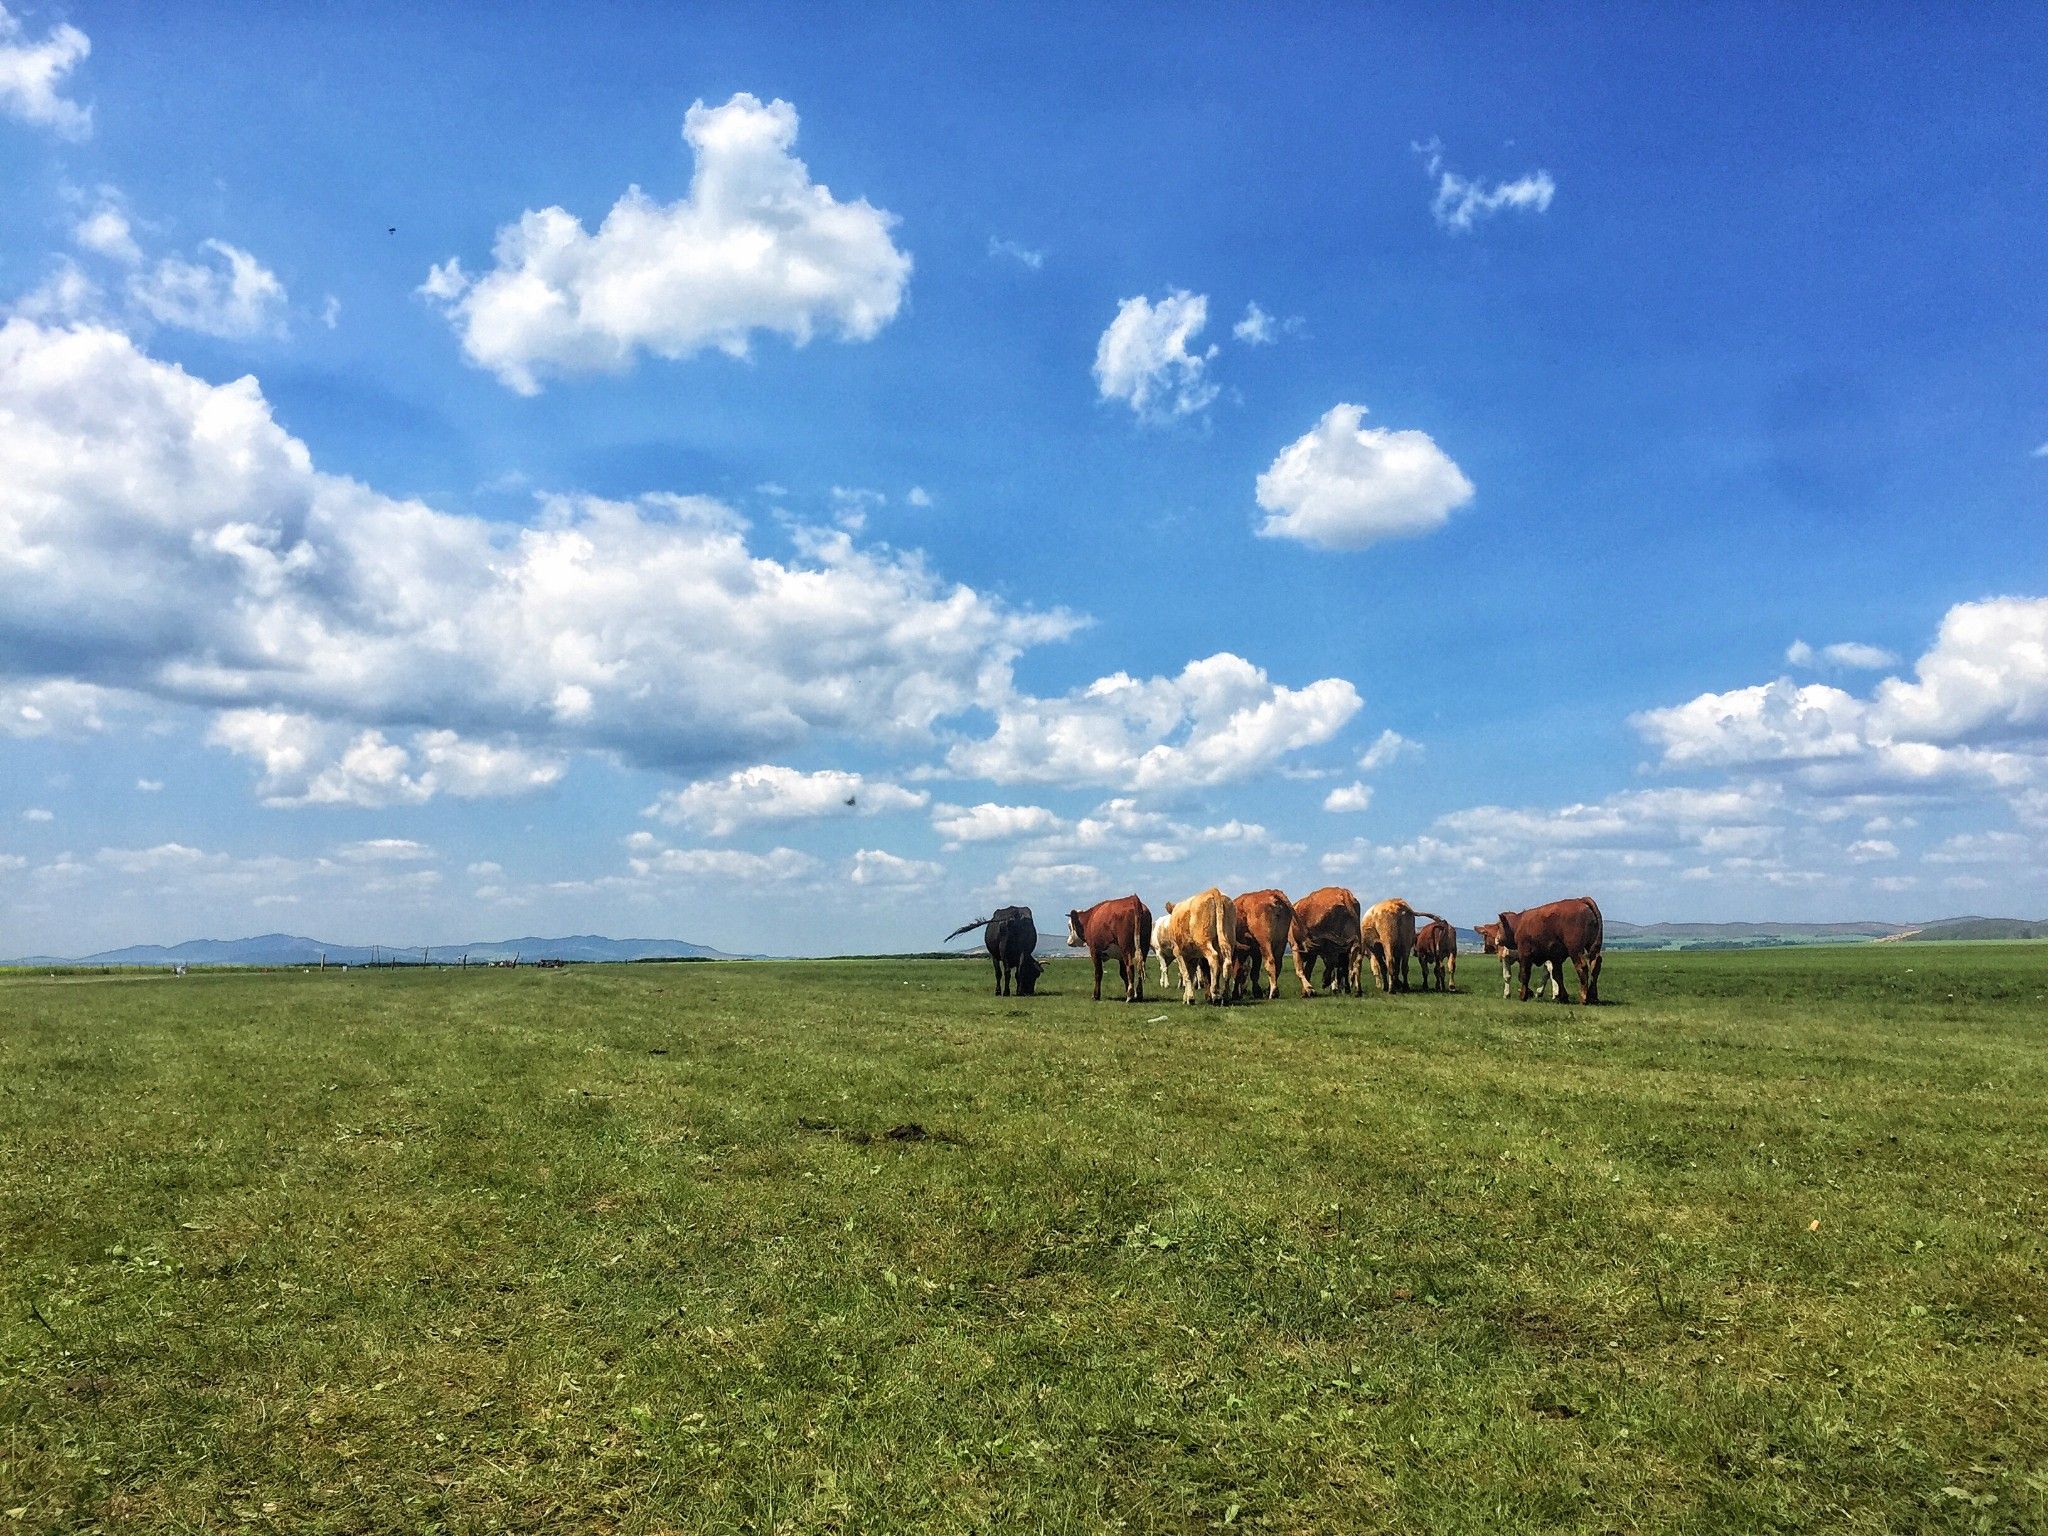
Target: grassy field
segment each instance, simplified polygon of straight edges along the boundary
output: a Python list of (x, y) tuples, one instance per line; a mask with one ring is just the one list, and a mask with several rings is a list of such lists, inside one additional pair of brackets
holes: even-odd
[(1485, 962), (1467, 960), (1463, 995), (1205, 1008), (1089, 1003), (1084, 966), (1056, 962), (1037, 1000), (995, 1000), (978, 962), (841, 962), (495, 971), (0, 980), (0, 1530), (1130, 1531), (2048, 1529), (2048, 946), (1885, 947), (1609, 957), (1600, 1010), (1504, 1005)]

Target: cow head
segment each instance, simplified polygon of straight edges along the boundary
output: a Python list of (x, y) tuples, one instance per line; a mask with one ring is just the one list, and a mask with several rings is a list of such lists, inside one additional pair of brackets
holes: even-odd
[(1016, 990), (1018, 995), (1029, 996), (1035, 995), (1035, 982), (1042, 973), (1043, 968), (1034, 955), (1027, 955), (1017, 969), (1016, 978)]
[(1501, 946), (1501, 926), (1497, 923), (1483, 923), (1477, 925), (1474, 931), (1480, 936), (1485, 953), (1492, 954), (1499, 953)]
[(1067, 944), (1071, 947), (1081, 947), (1085, 942), (1081, 927), (1082, 913), (1078, 910), (1069, 910), (1069, 924)]

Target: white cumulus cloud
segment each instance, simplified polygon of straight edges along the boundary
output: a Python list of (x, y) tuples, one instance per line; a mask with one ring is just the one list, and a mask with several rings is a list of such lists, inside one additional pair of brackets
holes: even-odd
[(1331, 740), (1363, 705), (1354, 685), (1340, 678), (1324, 678), (1297, 689), (1274, 683), (1261, 668), (1236, 655), (1221, 653), (1189, 663), (1177, 676), (1139, 679), (1120, 671), (1057, 699), (1017, 694), (995, 706), (997, 727), (987, 739), (955, 745), (947, 761), (956, 772), (1001, 783), (1100, 784), (1144, 790), (1216, 785), (1253, 777), (1293, 752)]
[(713, 837), (723, 837), (751, 824), (918, 809), (928, 804), (929, 794), (851, 772), (828, 770), (805, 772), (779, 765), (765, 764), (738, 770), (724, 777), (696, 782), (678, 790), (664, 792), (645, 812), (672, 824), (689, 824)]
[(459, 798), (490, 798), (528, 793), (554, 783), (565, 771), (563, 762), (509, 744), (468, 741), (445, 729), (413, 732), (408, 745), (392, 741), (380, 729), (359, 730), (302, 714), (254, 708), (226, 710), (215, 717), (208, 740), (257, 764), (263, 772), (256, 791), (264, 803), (273, 807), (332, 806), (374, 807), (422, 803), (443, 792)]
[(1675, 768), (1782, 767), (1813, 789), (1854, 790), (1870, 785), (1914, 786), (1961, 780), (2015, 789), (2048, 779), (2048, 598), (2005, 597), (1955, 605), (1945, 615), (1934, 643), (1916, 662), (1913, 677), (1887, 676), (1866, 697), (1824, 683), (1797, 684), (1788, 678), (1696, 697), (1682, 704), (1642, 712), (1631, 723), (1658, 749), (1662, 765)]
[(936, 577), (918, 555), (860, 548), (846, 533), (799, 529), (795, 557), (757, 555), (737, 514), (707, 500), (656, 495), (631, 503), (552, 497), (530, 527), (445, 513), (315, 469), (306, 446), (279, 427), (253, 378), (215, 385), (145, 355), (124, 335), (98, 327), (50, 329), (16, 318), (0, 332), (0, 644), (6, 697), (23, 699), (3, 728), (36, 731), (106, 695), (23, 695), (56, 684), (115, 689), (163, 702), (259, 714), (221, 726), (221, 740), (264, 766), (264, 793), (283, 802), (396, 803), (437, 791), (491, 793), (506, 783), (549, 781), (566, 750), (607, 751), (667, 771), (722, 767), (831, 732), (896, 743), (926, 741), (942, 718), (1010, 696), (1010, 665), (1024, 648), (1072, 633), (1072, 615), (1021, 611)]
[(22, 24), (4, 4), (0, 4), (0, 112), (32, 125), (49, 128), (65, 138), (83, 140), (92, 133), (92, 110), (68, 99), (61, 93), (67, 78), (92, 49), (88, 36), (71, 24), (58, 24), (39, 40), (30, 40)]
[(1188, 345), (1207, 325), (1207, 297), (1178, 289), (1154, 303), (1142, 295), (1123, 300), (1114, 319), (1100, 337), (1093, 371), (1101, 399), (1126, 402), (1141, 420), (1161, 422), (1202, 412), (1215, 400), (1219, 388), (1206, 377), (1207, 364), (1216, 356), (1216, 347), (1193, 353)]
[(1384, 539), (1425, 533), (1443, 525), (1451, 512), (1471, 499), (1475, 489), (1459, 468), (1425, 432), (1363, 427), (1364, 407), (1339, 403), (1314, 428), (1283, 450), (1256, 483), (1257, 502), (1268, 514), (1256, 531), (1262, 536), (1290, 538), (1325, 548), (1355, 550)]
[(136, 308), (157, 322), (223, 338), (237, 338), (280, 332), (288, 296), (281, 280), (250, 253), (219, 239), (208, 239), (200, 247), (212, 260), (194, 262), (173, 255), (130, 277), (126, 292)]
[(1335, 813), (1365, 812), (1370, 807), (1373, 796), (1373, 788), (1361, 782), (1355, 782), (1350, 785), (1334, 788), (1327, 794), (1323, 802), (1323, 810)]
[(949, 849), (968, 844), (1010, 840), (1047, 834), (1061, 829), (1066, 824), (1053, 811), (1034, 805), (1012, 805), (984, 802), (971, 806), (941, 804), (933, 808), (932, 824)]
[(747, 355), (754, 332), (781, 334), (800, 347), (822, 330), (853, 342), (871, 339), (898, 314), (913, 262), (891, 239), (896, 217), (863, 201), (839, 202), (792, 153), (799, 117), (789, 102), (738, 93), (721, 107), (695, 102), (686, 115), (682, 134), (696, 158), (689, 196), (664, 205), (631, 186), (594, 234), (559, 206), (526, 213), (497, 232), (492, 269), (472, 279), (454, 259), (432, 269), (420, 292), (443, 307), (470, 359), (522, 394), (537, 393), (543, 376), (622, 371), (640, 350), (679, 360), (711, 347), (736, 357)]
[(108, 201), (97, 207), (76, 225), (73, 232), (74, 241), (82, 248), (126, 265), (137, 265), (143, 260), (143, 254), (133, 235), (129, 219), (118, 206)]
[(943, 867), (933, 862), (907, 858), (879, 849), (861, 849), (856, 852), (849, 867), (849, 879), (856, 885), (875, 885), (897, 887), (913, 887), (929, 884), (943, 874)]
[(1822, 665), (1841, 670), (1879, 670), (1897, 665), (1901, 658), (1895, 653), (1876, 646), (1858, 642), (1839, 642), (1817, 648), (1802, 639), (1794, 641), (1786, 650), (1785, 659), (1789, 665), (1809, 669)]

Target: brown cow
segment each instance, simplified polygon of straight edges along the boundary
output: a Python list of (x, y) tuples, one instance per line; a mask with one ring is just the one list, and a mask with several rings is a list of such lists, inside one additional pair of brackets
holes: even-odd
[[(1502, 941), (1500, 923), (1480, 923), (1475, 930), (1481, 938), (1485, 953), (1496, 955), (1500, 962), (1503, 986), (1502, 999), (1511, 998), (1516, 957), (1514, 947)], [(1555, 1002), (1561, 989), (1561, 967), (1554, 963), (1545, 965), (1544, 973), (1548, 980), (1550, 998)]]
[(1256, 990), (1263, 968), (1268, 1000), (1278, 997), (1281, 962), (1287, 950), (1294, 909), (1283, 893), (1274, 888), (1236, 896), (1232, 902), (1238, 921), (1238, 945), (1236, 957), (1234, 991)]
[(1414, 954), (1420, 965), (1424, 990), (1455, 991), (1455, 974), (1457, 954), (1457, 937), (1455, 928), (1446, 920), (1437, 918), (1417, 933)]
[(1324, 966), (1324, 987), (1353, 992), (1359, 986), (1361, 959), (1360, 928), (1360, 905), (1354, 893), (1338, 886), (1315, 890), (1295, 904), (1288, 934), (1296, 957), (1297, 974), (1303, 998), (1315, 996), (1312, 980), (1318, 961)]
[(1408, 990), (1408, 959), (1415, 945), (1416, 912), (1406, 900), (1395, 898), (1376, 903), (1361, 918), (1361, 943), (1380, 991), (1389, 993)]
[[(1519, 969), (1521, 1001), (1531, 999), (1529, 980), (1532, 964), (1555, 967), (1568, 958), (1578, 973), (1582, 1005), (1598, 1004), (1597, 988), (1604, 940), (1604, 922), (1599, 907), (1590, 897), (1558, 901), (1516, 913), (1500, 913), (1501, 941), (1515, 948)], [(1557, 1001), (1566, 1000), (1560, 987)]]
[(1137, 895), (1133, 894), (1069, 912), (1069, 946), (1087, 948), (1094, 965), (1094, 1001), (1101, 1001), (1104, 957), (1114, 952), (1124, 984), (1124, 1001), (1143, 1001), (1144, 963), (1152, 947), (1152, 913)]

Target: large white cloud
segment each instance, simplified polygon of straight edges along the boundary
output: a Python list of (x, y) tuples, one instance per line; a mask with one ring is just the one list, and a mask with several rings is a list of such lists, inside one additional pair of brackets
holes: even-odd
[(781, 765), (763, 764), (738, 770), (724, 777), (699, 781), (661, 795), (646, 813), (673, 824), (689, 824), (714, 837), (724, 837), (749, 824), (918, 809), (928, 804), (929, 794), (851, 772), (824, 770), (807, 773)]
[(1330, 549), (1359, 549), (1383, 539), (1425, 533), (1443, 525), (1451, 512), (1471, 499), (1475, 490), (1465, 475), (1425, 432), (1363, 427), (1363, 406), (1339, 403), (1315, 427), (1281, 451), (1256, 484), (1257, 503), (1268, 513), (1256, 531), (1262, 536), (1288, 538)]
[(2002, 787), (2022, 786), (2048, 778), (2048, 598), (2007, 597), (1956, 605), (1945, 615), (1934, 643), (1917, 662), (1913, 678), (1883, 678), (1867, 698), (1824, 684), (1797, 684), (1788, 679), (1698, 696), (1686, 703), (1642, 712), (1632, 721), (1670, 768), (1782, 767), (1813, 789), (1853, 790), (1873, 785), (1920, 786), (1972, 781)]
[(1207, 364), (1217, 354), (1214, 346), (1197, 353), (1188, 344), (1207, 326), (1207, 297), (1178, 289), (1154, 303), (1142, 295), (1122, 300), (1115, 317), (1100, 337), (1093, 371), (1101, 399), (1123, 401), (1144, 421), (1165, 421), (1202, 412), (1215, 400), (1219, 387), (1206, 377)]
[(1263, 670), (1236, 655), (1221, 653), (1189, 663), (1177, 676), (1138, 679), (1120, 671), (1060, 698), (1013, 695), (996, 707), (997, 729), (985, 740), (955, 745), (947, 759), (954, 771), (1002, 783), (1099, 784), (1142, 790), (1168, 790), (1235, 782), (1262, 772), (1291, 753), (1334, 738), (1363, 705), (1354, 685), (1340, 678), (1324, 678), (1297, 689), (1274, 683)]
[(0, 112), (25, 122), (50, 129), (69, 139), (89, 138), (92, 130), (92, 110), (62, 96), (63, 85), (74, 67), (89, 54), (91, 45), (87, 35), (71, 24), (56, 25), (39, 42), (28, 39), (20, 21), (0, 3)]
[(890, 237), (896, 218), (862, 200), (838, 202), (792, 153), (799, 117), (790, 103), (739, 93), (720, 108), (696, 102), (687, 112), (682, 133), (696, 157), (689, 196), (664, 206), (632, 186), (593, 234), (559, 206), (526, 213), (497, 232), (493, 268), (472, 280), (453, 259), (431, 272), (421, 292), (444, 307), (470, 359), (522, 394), (536, 393), (543, 375), (622, 371), (640, 350), (676, 360), (710, 348), (743, 357), (755, 331), (778, 333), (803, 346), (820, 329), (850, 340), (871, 340), (899, 311), (913, 262)]
[[(10, 688), (59, 682), (125, 689), (171, 703), (287, 714), (381, 734), (350, 777), (381, 777), (397, 799), (422, 782), (417, 760), (399, 768), (388, 752), (432, 753), (423, 731), (542, 754), (597, 748), (670, 770), (723, 766), (829, 732), (915, 744), (944, 716), (1010, 697), (1010, 665), (1022, 648), (1071, 633), (1071, 615), (1022, 612), (934, 576), (916, 555), (858, 547), (844, 533), (802, 533), (794, 559), (755, 554), (743, 521), (721, 505), (691, 498), (553, 499), (537, 526), (505, 526), (397, 500), (314, 467), (306, 447), (279, 427), (253, 378), (216, 386), (142, 354), (126, 336), (101, 328), (50, 329), (16, 318), (0, 329), (0, 644)], [(444, 744), (437, 785), (448, 788), (468, 747)], [(313, 779), (266, 781), (285, 800), (309, 793)]]

